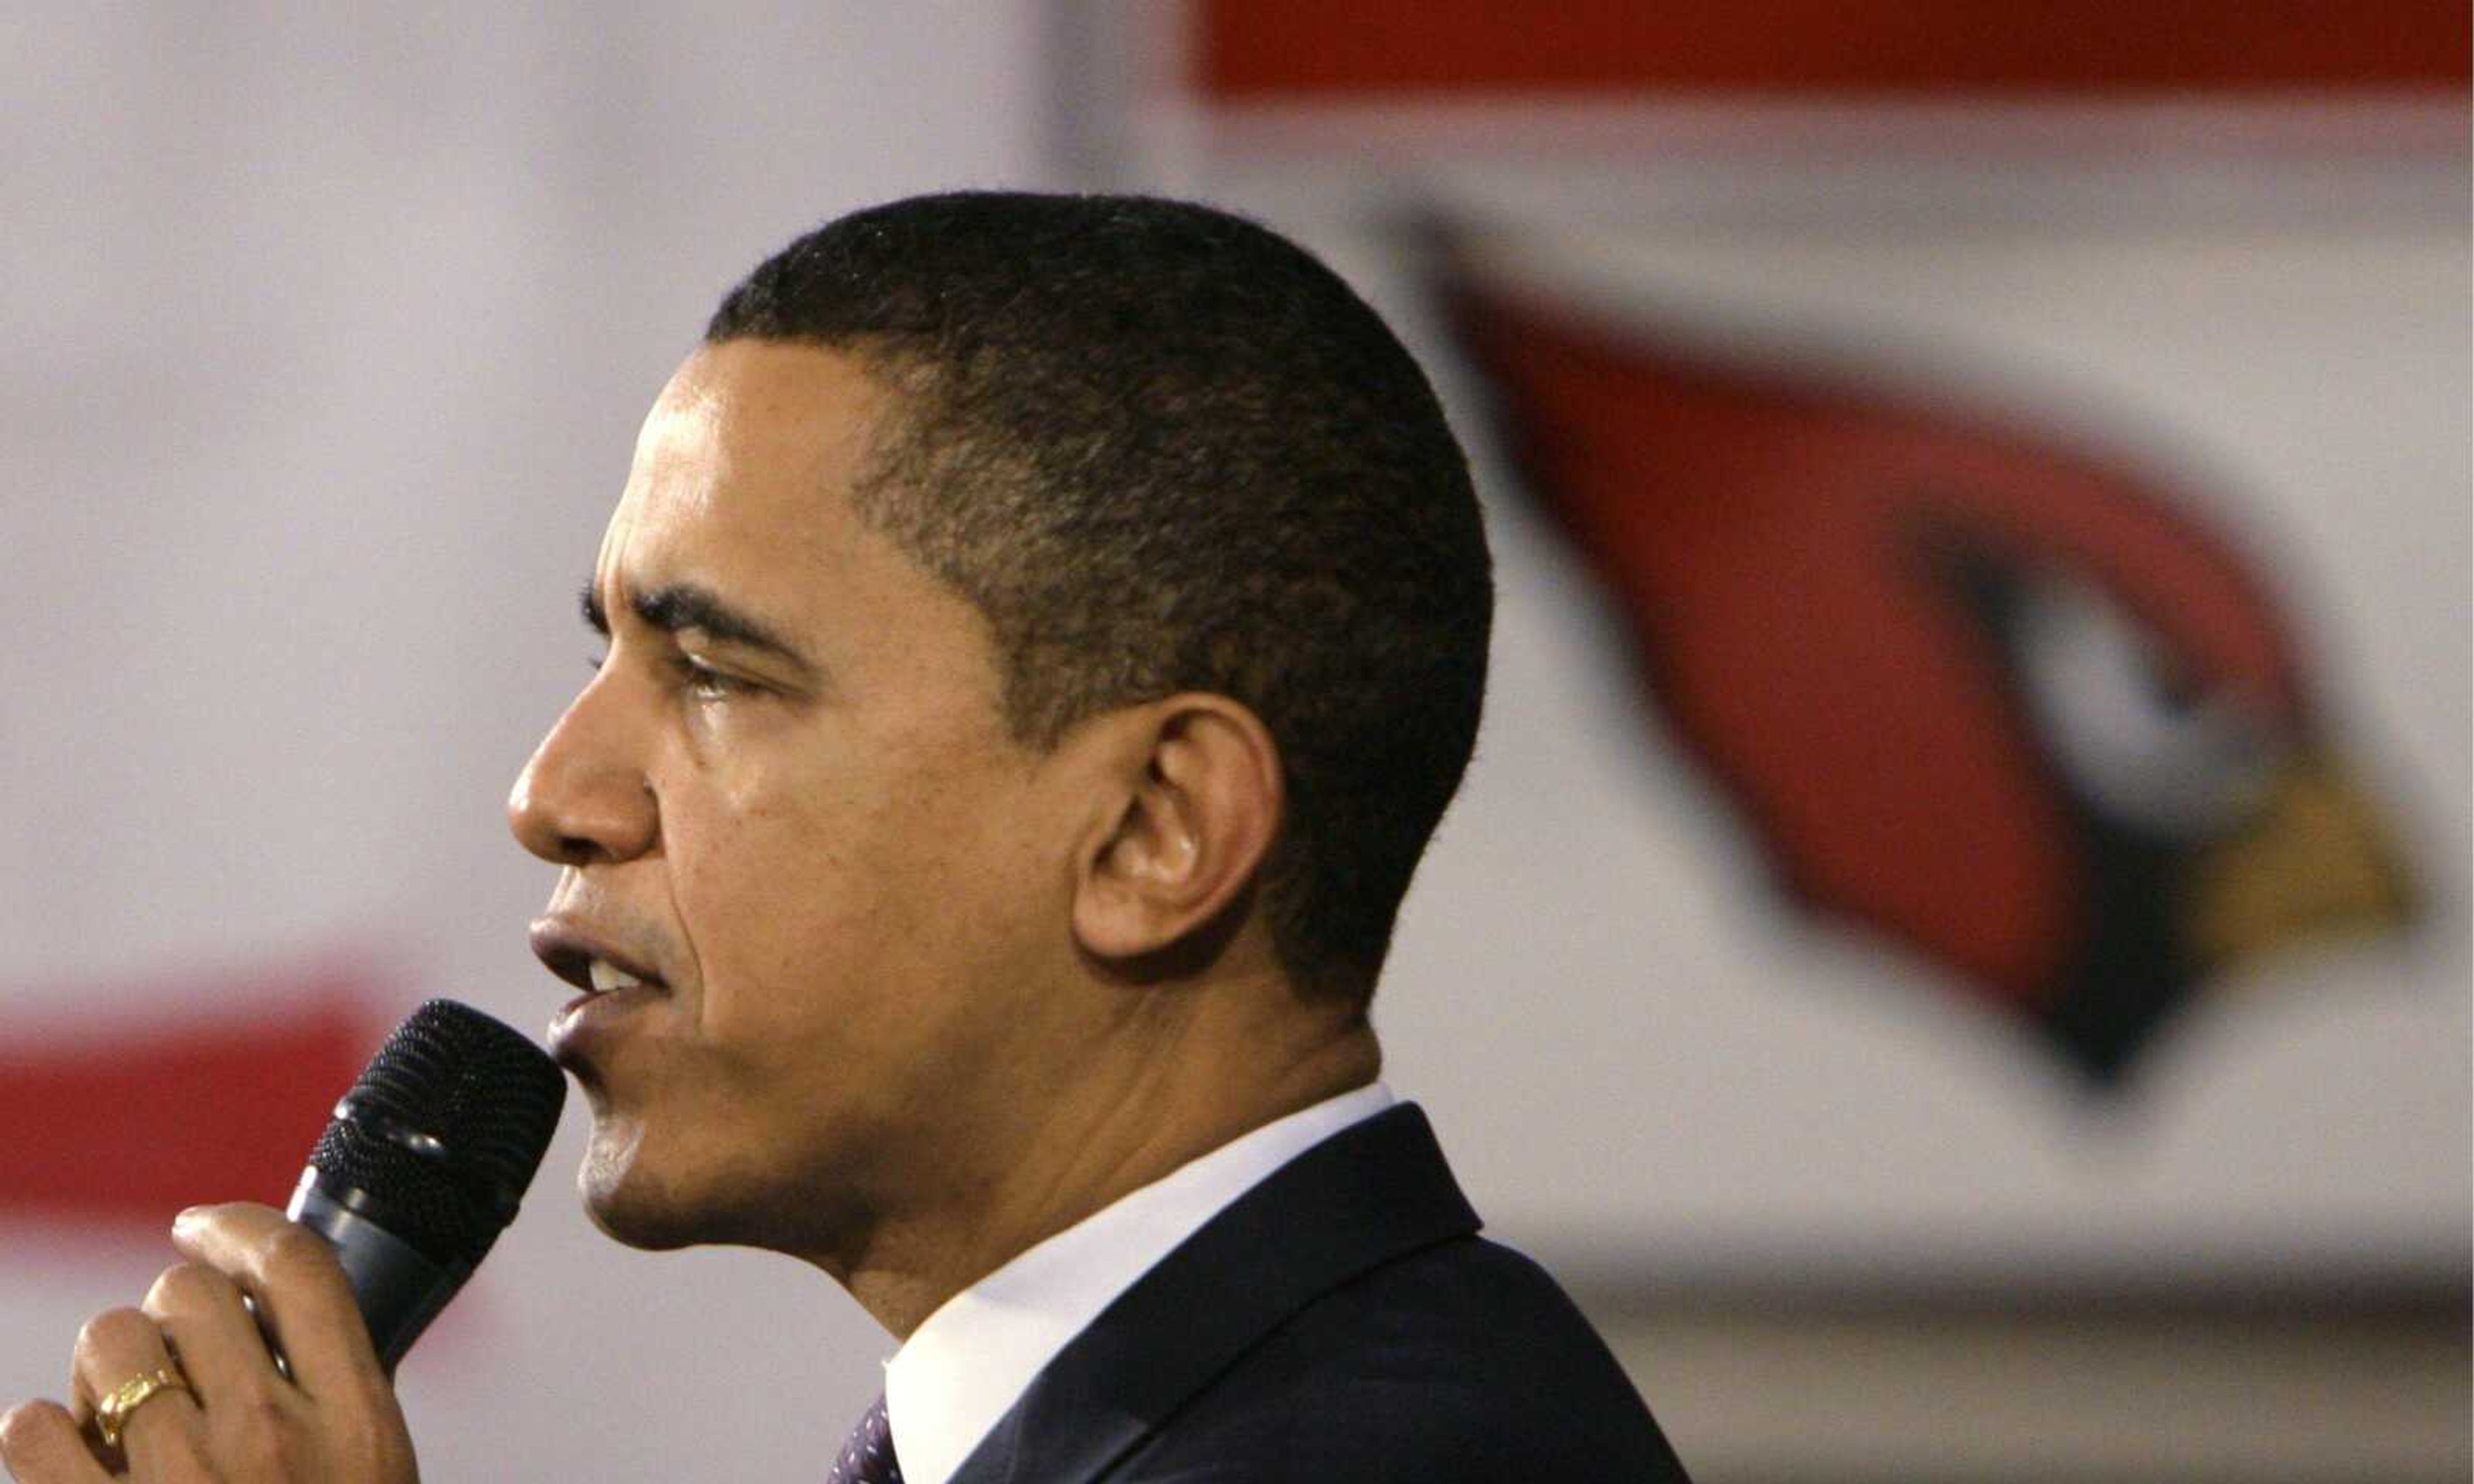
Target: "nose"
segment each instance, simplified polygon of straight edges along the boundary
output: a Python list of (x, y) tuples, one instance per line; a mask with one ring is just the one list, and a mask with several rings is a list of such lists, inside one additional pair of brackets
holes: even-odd
[(506, 810), (513, 834), (527, 850), (546, 861), (568, 866), (629, 860), (650, 850), (658, 838), (658, 803), (624, 713), (623, 696), (598, 676), (577, 697), (538, 746), (510, 791)]

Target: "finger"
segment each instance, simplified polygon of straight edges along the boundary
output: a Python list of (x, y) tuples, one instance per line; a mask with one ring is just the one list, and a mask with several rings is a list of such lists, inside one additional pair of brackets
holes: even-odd
[(340, 1263), (326, 1240), (267, 1206), (232, 1204), (185, 1209), (175, 1222), (172, 1241), (183, 1256), (220, 1272), (253, 1301), (282, 1353), (294, 1383), (313, 1398), (346, 1393), (370, 1397), (385, 1394), (388, 1384)]
[(158, 1325), (203, 1406), (210, 1411), (221, 1406), (254, 1407), (291, 1383), (276, 1370), (274, 1359), (237, 1286), (224, 1275), (201, 1262), (177, 1264), (160, 1275), (142, 1302), (142, 1311)]
[(57, 1402), (35, 1400), (20, 1404), (0, 1417), (0, 1462), (18, 1484), (109, 1484), (110, 1477), (91, 1452), (73, 1416)]
[[(103, 1400), (125, 1384), (164, 1370), (180, 1375), (158, 1326), (138, 1309), (118, 1308), (95, 1316), (81, 1329), (72, 1357), (72, 1391), (79, 1420), (94, 1419)], [(122, 1422), (117, 1449), (106, 1444), (101, 1454), (107, 1463), (115, 1452), (133, 1461), (198, 1456), (201, 1448), (201, 1414), (195, 1400), (183, 1386), (162, 1386), (128, 1410)]]

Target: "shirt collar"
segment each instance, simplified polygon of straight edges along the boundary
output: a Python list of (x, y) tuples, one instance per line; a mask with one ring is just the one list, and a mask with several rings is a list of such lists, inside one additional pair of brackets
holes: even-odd
[(886, 1363), (886, 1403), (904, 1476), (911, 1484), (944, 1484), (1054, 1356), (1150, 1269), (1228, 1205), (1287, 1162), (1331, 1136), (1391, 1107), (1395, 1099), (1378, 1081), (1279, 1118), (1181, 1166), (1021, 1254), (933, 1312)]

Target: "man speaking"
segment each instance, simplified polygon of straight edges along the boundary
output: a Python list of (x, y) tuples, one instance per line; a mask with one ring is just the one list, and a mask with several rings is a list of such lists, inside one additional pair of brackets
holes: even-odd
[[(1599, 1339), (1538, 1267), (1482, 1239), (1421, 1113), (1385, 1089), (1368, 1010), (1400, 898), (1468, 759), (1480, 713), (1491, 611), (1489, 555), (1464, 459), (1421, 373), (1378, 318), (1328, 270), (1278, 236), (1209, 208), (1147, 199), (962, 193), (847, 215), (790, 245), (732, 291), (648, 416), (584, 601), (607, 652), (515, 784), (508, 812), (523, 846), (563, 869), (533, 947), (579, 993), (553, 1020), (550, 1043), (593, 1107), (581, 1191), (596, 1225), (634, 1246), (741, 1243), (796, 1256), (827, 1273), (902, 1342), (876, 1405), (819, 1476), (928, 1484), (1099, 1480), (1681, 1480), (1675, 1456)], [(18, 1479), (407, 1480), (414, 1474), (406, 1425), (325, 1248), (262, 1207), (187, 1212), (174, 1234), (185, 1257), (137, 1307), (100, 1315), (78, 1339), (72, 1406), (21, 1406), (0, 1436)], [(97, 1400), (158, 1374), (107, 1448), (85, 1425)], [(241, 1295), (279, 1331), (292, 1374), (272, 1365)]]

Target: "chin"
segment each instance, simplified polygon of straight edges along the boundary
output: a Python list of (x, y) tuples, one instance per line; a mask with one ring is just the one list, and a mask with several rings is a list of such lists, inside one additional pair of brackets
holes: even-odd
[(644, 1170), (640, 1141), (632, 1137), (617, 1137), (597, 1122), (575, 1183), (587, 1215), (600, 1232), (624, 1245), (647, 1251), (670, 1251), (712, 1238), (694, 1230), (697, 1224), (679, 1200)]
[(616, 1128), (597, 1120), (576, 1184), (587, 1215), (604, 1234), (624, 1245), (643, 1251), (668, 1251), (701, 1245), (737, 1245), (796, 1254), (809, 1251), (817, 1216), (829, 1208), (813, 1190), (773, 1191), (764, 1184), (742, 1189), (709, 1160), (670, 1153), (667, 1161), (632, 1128)]

